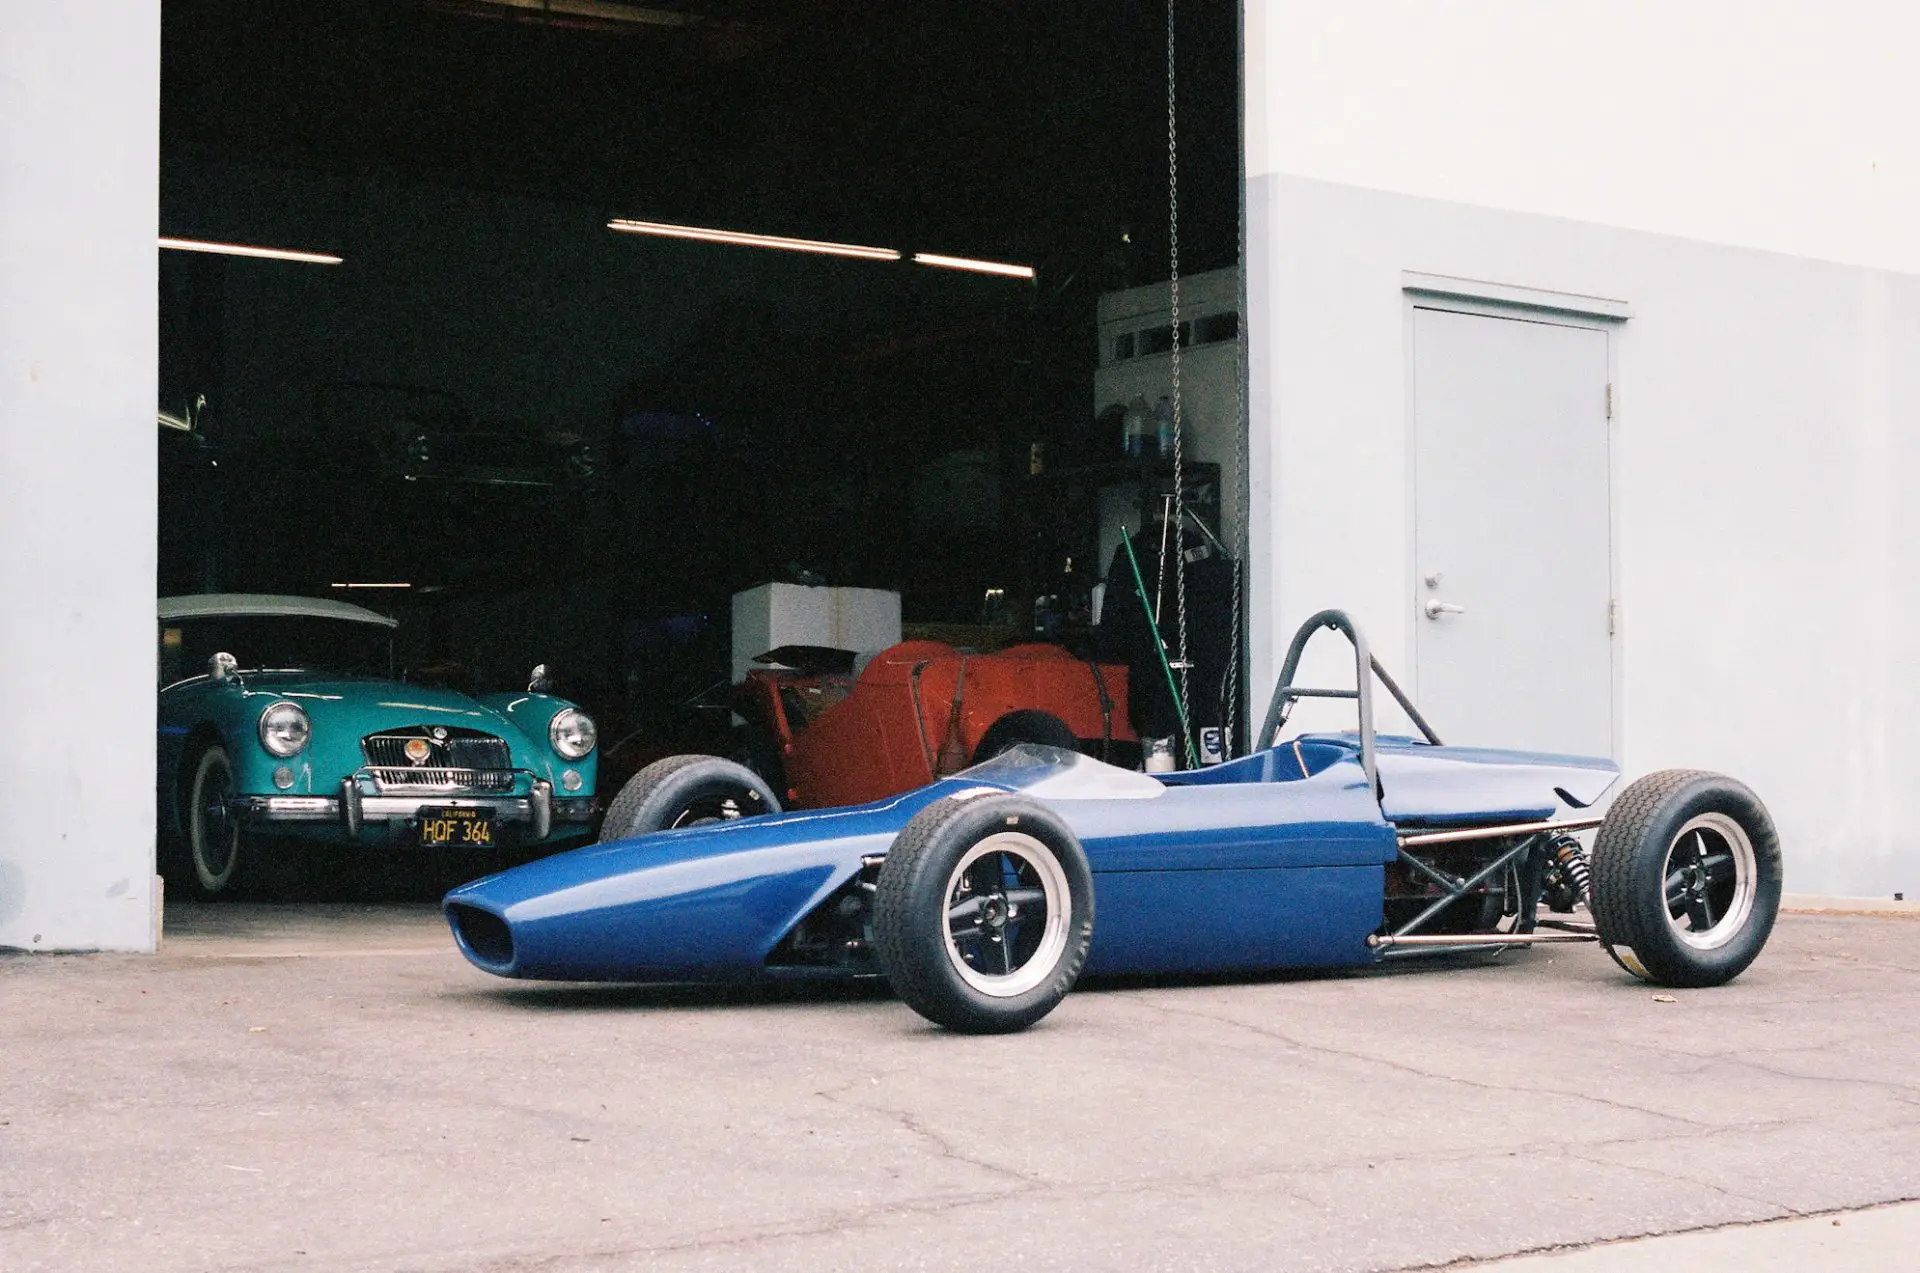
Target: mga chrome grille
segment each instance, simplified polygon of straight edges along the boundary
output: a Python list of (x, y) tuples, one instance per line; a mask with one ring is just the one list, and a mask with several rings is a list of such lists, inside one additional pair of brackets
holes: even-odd
[(508, 769), (482, 769), (407, 765), (403, 766), (369, 766), (368, 771), (380, 791), (475, 792), (493, 794), (510, 792), (514, 787), (515, 771)]
[[(495, 736), (463, 728), (418, 726), (385, 730), (362, 738), (362, 751), (378, 788), (445, 791), (503, 792), (512, 790), (515, 778), (509, 744)], [(417, 764), (405, 754), (409, 743), (426, 742), (429, 753)]]

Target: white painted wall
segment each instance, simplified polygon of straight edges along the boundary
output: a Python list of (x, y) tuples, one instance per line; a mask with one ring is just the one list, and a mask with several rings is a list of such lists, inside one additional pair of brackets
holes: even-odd
[(1618, 400), (1612, 468), (1621, 631), (1616, 639), (1616, 738), (1629, 774), (1677, 764), (1722, 769), (1749, 781), (1772, 807), (1787, 837), (1790, 890), (1842, 894), (1920, 893), (1920, 838), (1896, 814), (1920, 767), (1920, 579), (1907, 560), (1919, 551), (1920, 373), (1920, 96), (1911, 85), (1920, 9), (1890, 0), (1822, 2), (1426, 0), (1247, 0), (1245, 42), (1253, 685), (1268, 687), (1293, 624), (1323, 605), (1353, 609), (1390, 665), (1410, 670), (1414, 636), (1406, 270), (1622, 299), (1633, 307), (1615, 340)]
[(1625, 299), (1634, 315), (1618, 327), (1613, 476), (1621, 629), (1617, 651), (1620, 758), (1631, 774), (1676, 765), (1721, 769), (1751, 783), (1772, 808), (1787, 838), (1790, 891), (1920, 895), (1920, 840), (1900, 816), (1920, 765), (1920, 573), (1912, 568), (1920, 533), (1920, 369), (1920, 278), (1273, 175), (1248, 185), (1254, 496), (1254, 686), (1270, 686), (1284, 639), (1311, 610), (1337, 604), (1356, 613), (1390, 667), (1410, 670), (1414, 627), (1405, 269)]
[(1250, 176), (1277, 173), (1563, 217), (1920, 274), (1920, 96), (1914, 86), (1920, 7), (1904, 0), (1494, 0), (1246, 0), (1247, 166)]
[(0, 764), (7, 794), (0, 802), (0, 948), (145, 950), (153, 948), (153, 624), (156, 502), (155, 439), (159, 15), (158, 0), (98, 0), (85, 6), (13, 3), (0, 6), (0, 425), (5, 431), (5, 467), (0, 469)]

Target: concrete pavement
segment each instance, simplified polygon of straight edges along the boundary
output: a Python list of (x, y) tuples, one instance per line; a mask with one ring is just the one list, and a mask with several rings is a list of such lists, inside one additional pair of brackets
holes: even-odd
[(1648, 1273), (1655, 1270), (1686, 1270), (1690, 1273), (1878, 1273), (1920, 1267), (1920, 1203), (1906, 1203), (1877, 1208), (1610, 1243), (1577, 1249), (1453, 1267), (1493, 1273)]
[(0, 958), (0, 1269), (29, 1270), (584, 1270), (745, 1268), (1390, 1270), (1920, 1198), (1920, 922), (1904, 918), (1784, 916), (1764, 958), (1733, 986), (1658, 999), (1589, 947), (1549, 948), (1458, 968), (1083, 989), (1029, 1034), (976, 1040), (939, 1033), (874, 987), (756, 992), (510, 984), (461, 962), (429, 908), (352, 906), (172, 906), (162, 955)]

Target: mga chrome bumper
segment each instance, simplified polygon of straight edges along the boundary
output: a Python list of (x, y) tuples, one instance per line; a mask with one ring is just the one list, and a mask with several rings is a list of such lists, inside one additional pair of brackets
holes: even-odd
[(584, 824), (591, 821), (595, 802), (593, 797), (554, 798), (550, 782), (536, 779), (526, 795), (418, 794), (364, 794), (353, 778), (343, 780), (339, 797), (279, 795), (242, 797), (229, 806), (249, 824), (336, 824), (355, 837), (368, 825), (410, 821), (419, 818), (424, 810), (459, 808), (487, 809), (496, 822), (524, 826), (531, 840), (546, 840), (556, 824)]

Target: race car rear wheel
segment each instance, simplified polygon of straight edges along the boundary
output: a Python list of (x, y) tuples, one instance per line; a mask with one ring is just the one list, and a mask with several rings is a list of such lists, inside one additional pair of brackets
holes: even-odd
[(1000, 1033), (1021, 1030), (1047, 1015), (1070, 990), (1085, 963), (1093, 932), (1094, 904), (1091, 870), (1078, 840), (1059, 818), (1033, 801), (1012, 795), (941, 799), (920, 811), (896, 837), (879, 872), (873, 914), (874, 945), (893, 989), (913, 1009), (937, 1024), (966, 1033)]
[(1057, 716), (1045, 711), (1033, 709), (1021, 709), (1005, 714), (994, 721), (983, 735), (972, 756), (971, 763), (979, 764), (1023, 743), (1041, 744), (1069, 752), (1078, 751), (1079, 743), (1071, 728)]
[(743, 765), (714, 756), (692, 755), (671, 757), (649, 764), (627, 781), (609, 807), (599, 837), (602, 842), (625, 839), (662, 830), (733, 820), (781, 810), (779, 801), (764, 779)]
[(1633, 783), (1618, 797), (1599, 830), (1592, 856), (1592, 910), (1601, 938), (1626, 969), (1650, 981), (1676, 987), (1702, 987), (1727, 983), (1752, 963), (1766, 943), (1778, 910), (1782, 888), (1782, 860), (1778, 835), (1764, 807), (1750, 789), (1727, 777), (1702, 771), (1670, 770), (1653, 773)]

